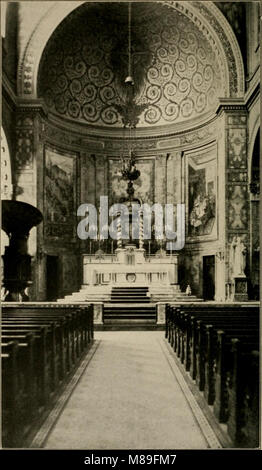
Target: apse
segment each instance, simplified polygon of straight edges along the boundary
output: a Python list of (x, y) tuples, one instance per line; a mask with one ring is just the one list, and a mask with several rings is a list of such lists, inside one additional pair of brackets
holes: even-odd
[[(74, 11), (60, 23), (48, 41), (41, 59), (38, 77), (38, 95), (43, 98), (50, 113), (64, 119), (92, 126), (118, 127), (123, 125), (126, 90), (124, 81), (128, 71), (128, 3), (85, 3)], [(213, 111), (217, 105), (219, 96), (223, 95), (223, 82), (219, 63), (215, 53), (203, 32), (185, 15), (165, 4), (141, 3), (133, 4), (131, 25), (132, 35), (131, 57), (134, 80), (135, 107), (132, 111), (138, 118), (137, 127), (166, 126), (170, 124), (194, 120)]]

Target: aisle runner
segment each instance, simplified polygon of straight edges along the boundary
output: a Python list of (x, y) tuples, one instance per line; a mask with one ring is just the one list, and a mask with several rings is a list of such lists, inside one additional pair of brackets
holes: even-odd
[(193, 449), (221, 448), (220, 444), (183, 378), (179, 370), (164, 343), (163, 332), (137, 331), (110, 331), (95, 333), (96, 338), (100, 339), (99, 346), (82, 375), (62, 411), (55, 411), (56, 416), (61, 413), (52, 429), (51, 420), (45, 432), (40, 432), (32, 447), (42, 446), (48, 449)]

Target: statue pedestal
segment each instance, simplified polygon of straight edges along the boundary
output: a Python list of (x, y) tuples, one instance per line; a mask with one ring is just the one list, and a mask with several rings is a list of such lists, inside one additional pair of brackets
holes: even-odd
[(248, 300), (247, 283), (247, 279), (245, 275), (241, 276), (240, 275), (234, 277), (233, 294), (233, 300), (241, 302), (242, 301), (246, 301)]

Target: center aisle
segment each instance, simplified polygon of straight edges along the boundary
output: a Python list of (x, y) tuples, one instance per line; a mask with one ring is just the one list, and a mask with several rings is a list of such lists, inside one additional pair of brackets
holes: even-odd
[(43, 448), (50, 449), (195, 449), (203, 449), (211, 447), (199, 425), (200, 420), (195, 418), (186, 398), (174, 374), (173, 367), (169, 365), (168, 353), (163, 338), (165, 332), (139, 331), (108, 331), (106, 332), (95, 332), (95, 338), (100, 341), (98, 347), (47, 439)]

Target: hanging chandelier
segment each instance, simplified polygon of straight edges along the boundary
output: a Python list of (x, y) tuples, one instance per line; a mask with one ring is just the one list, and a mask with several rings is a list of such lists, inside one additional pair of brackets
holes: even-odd
[[(128, 149), (125, 148), (120, 158), (122, 167), (121, 169), (121, 173), (124, 180), (128, 181), (127, 192), (129, 201), (132, 201), (134, 193), (133, 182), (140, 177), (140, 171), (136, 167), (135, 153), (132, 147), (135, 137), (135, 128), (137, 123), (135, 119), (127, 119), (126, 124), (125, 121), (123, 127), (124, 131), (123, 140), (124, 146), (128, 138)], [(128, 115), (132, 114), (132, 110), (130, 114), (130, 111), (134, 105), (134, 81), (132, 73), (132, 62), (131, 25), (132, 27), (131, 11), (132, 3), (128, 3), (128, 74), (124, 81), (125, 85), (127, 88), (127, 92), (126, 111)], [(129, 134), (127, 138), (125, 130), (127, 127), (129, 130)]]
[(125, 85), (128, 86), (134, 86), (134, 80), (132, 74), (132, 62), (131, 39), (131, 12), (132, 2), (128, 3), (128, 75), (125, 79)]

